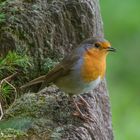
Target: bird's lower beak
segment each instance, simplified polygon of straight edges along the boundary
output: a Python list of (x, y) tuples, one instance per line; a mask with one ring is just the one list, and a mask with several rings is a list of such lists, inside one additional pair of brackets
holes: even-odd
[(106, 50), (109, 51), (116, 52), (116, 49), (112, 47), (110, 47)]

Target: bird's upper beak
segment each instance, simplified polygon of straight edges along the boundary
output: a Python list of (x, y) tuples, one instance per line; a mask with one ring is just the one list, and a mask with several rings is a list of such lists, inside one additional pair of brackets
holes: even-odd
[(108, 47), (107, 50), (108, 51), (116, 52), (116, 49), (112, 47)]

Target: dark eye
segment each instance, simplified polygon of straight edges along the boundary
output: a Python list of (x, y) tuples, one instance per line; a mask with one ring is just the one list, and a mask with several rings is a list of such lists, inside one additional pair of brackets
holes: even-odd
[(95, 43), (95, 47), (98, 48), (100, 48), (100, 44), (99, 43)]

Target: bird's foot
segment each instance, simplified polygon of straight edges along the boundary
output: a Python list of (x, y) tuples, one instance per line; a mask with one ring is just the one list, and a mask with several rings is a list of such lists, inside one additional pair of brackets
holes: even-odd
[(80, 99), (84, 106), (85, 105), (87, 106), (85, 107), (90, 107), (89, 103), (80, 95), (79, 94)]
[[(76, 108), (76, 112), (73, 113), (73, 115), (79, 117), (84, 120), (86, 121), (90, 121), (95, 122), (95, 120), (93, 120), (93, 119), (89, 117), (89, 113), (87, 116), (87, 114), (83, 114), (78, 105), (79, 103), (80, 102), (76, 103), (76, 102), (74, 98), (73, 97), (73, 102)], [(86, 102), (85, 102), (86, 101), (82, 98), (82, 102), (83, 100), (85, 101), (83, 103), (87, 105), (89, 108), (89, 104)], [(80, 96), (80, 98), (81, 98), (81, 97)], [(80, 104), (81, 106), (81, 103)]]

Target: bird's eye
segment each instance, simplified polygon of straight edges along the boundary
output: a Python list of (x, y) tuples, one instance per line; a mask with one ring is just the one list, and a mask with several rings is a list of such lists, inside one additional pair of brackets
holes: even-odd
[(98, 48), (100, 48), (100, 44), (99, 43), (95, 43), (95, 47)]

